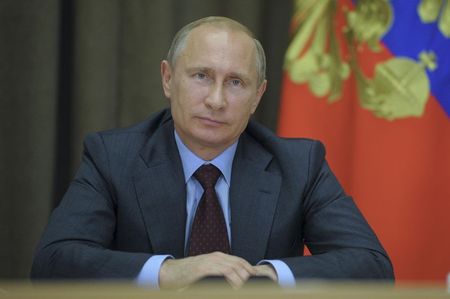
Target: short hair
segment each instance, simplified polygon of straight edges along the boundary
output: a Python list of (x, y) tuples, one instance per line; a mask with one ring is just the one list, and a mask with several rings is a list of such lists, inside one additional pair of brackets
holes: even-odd
[(205, 24), (220, 25), (227, 27), (232, 30), (240, 31), (248, 35), (253, 40), (256, 51), (256, 61), (258, 85), (262, 84), (266, 77), (266, 59), (264, 50), (260, 42), (256, 39), (254, 35), (247, 27), (236, 21), (229, 18), (218, 16), (210, 16), (191, 22), (180, 29), (176, 34), (169, 49), (167, 56), (167, 60), (172, 67), (173, 67), (180, 53), (185, 47), (187, 38), (193, 29)]

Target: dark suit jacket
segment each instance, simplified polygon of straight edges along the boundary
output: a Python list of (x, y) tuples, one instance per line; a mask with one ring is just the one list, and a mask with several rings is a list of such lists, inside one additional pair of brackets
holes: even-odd
[[(135, 278), (151, 254), (170, 254), (178, 258), (183, 257), (186, 219), (186, 193), (181, 161), (175, 142), (173, 122), (169, 113), (166, 109), (150, 119), (131, 128), (114, 130), (87, 135), (80, 169), (60, 204), (54, 211), (35, 254), (31, 275), (36, 278)], [(255, 121), (251, 121), (240, 138), (233, 163), (230, 193), (232, 254), (241, 257), (254, 264), (263, 259), (281, 259), (289, 266), (296, 278), (338, 278), (393, 279), (392, 266), (386, 253), (350, 197), (346, 195), (325, 161), (325, 150), (320, 142), (303, 139), (281, 139)], [(304, 243), (311, 250), (313, 256), (302, 256)]]

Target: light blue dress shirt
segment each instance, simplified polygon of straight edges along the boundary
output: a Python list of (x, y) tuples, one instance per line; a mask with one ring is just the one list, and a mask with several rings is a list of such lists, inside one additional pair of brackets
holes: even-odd
[[(218, 168), (222, 174), (215, 185), (215, 189), (224, 214), (228, 236), (231, 246), (231, 230), (230, 225), (231, 219), (229, 199), (229, 190), (231, 182), (231, 177), (232, 165), (237, 146), (237, 142), (233, 144), (217, 157), (210, 161), (206, 161), (202, 159), (189, 150), (181, 140), (175, 130), (174, 132), (176, 142), (181, 159), (186, 183), (186, 201), (187, 219), (185, 235), (185, 256), (188, 249), (187, 247), (190, 233), (196, 209), (203, 193), (203, 189), (200, 184), (193, 176), (195, 171), (204, 164), (212, 164)], [(159, 288), (159, 273), (162, 263), (168, 258), (174, 258), (170, 255), (153, 255), (144, 265), (137, 278), (138, 284), (149, 286), (153, 288)], [(272, 265), (277, 273), (279, 285), (283, 287), (291, 287), (295, 286), (295, 279), (289, 267), (283, 262), (279, 260), (261, 260), (258, 264), (268, 263)]]

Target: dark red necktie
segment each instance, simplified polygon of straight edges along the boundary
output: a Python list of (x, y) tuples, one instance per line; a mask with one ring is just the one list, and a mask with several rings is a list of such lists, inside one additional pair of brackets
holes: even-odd
[(230, 249), (225, 220), (222, 209), (218, 200), (215, 190), (215, 185), (221, 173), (213, 164), (207, 164), (198, 168), (194, 174), (194, 176), (199, 182), (203, 188), (204, 192), (197, 208), (192, 226), (190, 237), (188, 255), (193, 256), (218, 251), (226, 253), (230, 253)]

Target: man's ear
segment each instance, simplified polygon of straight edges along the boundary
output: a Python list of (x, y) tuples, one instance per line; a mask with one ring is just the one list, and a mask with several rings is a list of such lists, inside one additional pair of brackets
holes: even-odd
[(253, 114), (256, 110), (264, 93), (266, 90), (267, 84), (267, 80), (264, 80), (262, 84), (258, 87), (256, 94), (255, 100), (253, 104), (252, 105), (251, 113)]
[(171, 93), (170, 91), (172, 75), (172, 70), (168, 61), (166, 60), (162, 60), (161, 65), (161, 73), (162, 85), (164, 92), (165, 96), (170, 99)]

